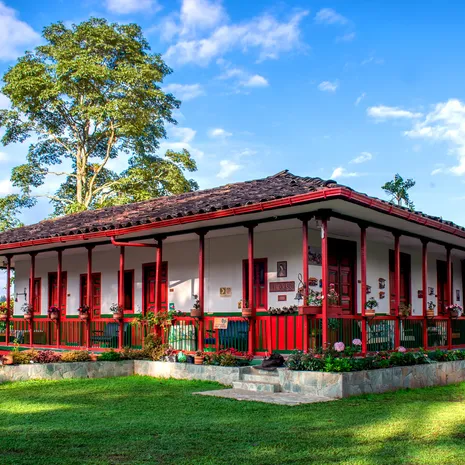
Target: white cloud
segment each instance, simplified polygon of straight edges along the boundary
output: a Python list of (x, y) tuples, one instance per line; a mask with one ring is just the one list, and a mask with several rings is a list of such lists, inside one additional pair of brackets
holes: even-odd
[(158, 3), (154, 0), (106, 0), (106, 6), (109, 11), (113, 13), (120, 14), (127, 14), (139, 12), (156, 12), (160, 10)]
[(0, 93), (0, 109), (6, 109), (10, 108), (11, 104), (9, 98), (2, 93)]
[(361, 152), (361, 154), (350, 161), (350, 163), (357, 164), (363, 163), (368, 161), (372, 160), (373, 156), (370, 152)]
[(361, 176), (361, 174), (356, 172), (348, 172), (345, 168), (341, 167), (336, 167), (338, 168), (335, 168), (330, 178), (332, 179), (345, 178), (356, 177)]
[(318, 85), (318, 89), (321, 91), (328, 92), (334, 92), (338, 89), (339, 85), (338, 81), (332, 81), (334, 82), (328, 81), (323, 81)]
[(444, 142), (450, 145), (450, 152), (457, 157), (458, 161), (457, 165), (448, 169), (449, 172), (456, 175), (465, 175), (465, 103), (457, 99), (450, 99), (448, 101), (436, 104), (431, 111), (422, 120), (415, 123), (411, 130), (406, 131), (405, 135), (412, 138), (418, 138), (429, 139), (435, 142)]
[(367, 108), (367, 113), (369, 116), (379, 120), (394, 119), (414, 119), (423, 117), (422, 113), (405, 110), (398, 107), (392, 107), (380, 105), (380, 106), (371, 107)]
[(4, 152), (0, 152), (0, 163), (6, 162), (9, 161), (9, 156)]
[(335, 9), (328, 8), (323, 8), (318, 11), (315, 16), (315, 21), (318, 23), (331, 25), (332, 24), (338, 24), (343, 25), (348, 23), (350, 21), (345, 17), (334, 10)]
[(443, 168), (436, 168), (431, 172), (431, 176), (432, 174), (433, 176), (444, 172)]
[(356, 99), (355, 104), (355, 106), (358, 106), (362, 100), (366, 97), (366, 93), (364, 92)]
[(3, 179), (5, 180), (0, 180), (0, 195), (8, 195), (13, 193), (14, 191), (11, 181), (8, 179)]
[(6, 6), (3, 2), (0, 1), (0, 60), (5, 61), (13, 60), (23, 53), (25, 48), (34, 45), (39, 42), (40, 36), (26, 23), (17, 19), (17, 14), (15, 10)]
[(214, 138), (221, 138), (223, 139), (232, 136), (232, 133), (228, 132), (225, 130), (221, 128), (213, 128), (215, 129), (211, 129), (208, 133), (209, 137)]
[(189, 84), (191, 85), (175, 84), (174, 83), (163, 87), (163, 91), (167, 93), (172, 93), (175, 97), (180, 99), (182, 101), (188, 101), (200, 96), (205, 95), (205, 92), (203, 88), (200, 84)]
[(246, 87), (265, 87), (269, 85), (267, 79), (257, 74), (252, 76), (246, 80), (241, 82), (242, 85)]
[(227, 19), (227, 15), (220, 1), (196, 0), (183, 0), (180, 16), (181, 23), (180, 34), (183, 35), (195, 35), (200, 31), (209, 30), (226, 21)]
[(336, 40), (336, 43), (346, 42), (350, 42), (354, 40), (356, 36), (356, 33), (354, 32), (350, 32), (352, 33), (347, 33), (341, 36), (336, 37), (335, 42)]
[(160, 145), (160, 153), (164, 154), (165, 151), (168, 150), (180, 151), (184, 149), (188, 150), (193, 157), (197, 159), (202, 159), (205, 155), (203, 151), (193, 146), (194, 140), (197, 132), (193, 129), (188, 127), (182, 127), (171, 125), (168, 128), (168, 141), (163, 141)]
[(375, 64), (380, 65), (384, 64), (384, 59), (375, 57), (376, 56), (371, 56), (366, 59), (362, 60), (361, 65), (366, 65), (371, 63)]
[(300, 24), (303, 19), (308, 14), (307, 10), (296, 13), (285, 23), (268, 14), (255, 18), (247, 22), (236, 24), (221, 24), (205, 37), (188, 39), (183, 37), (175, 44), (169, 47), (165, 55), (165, 60), (178, 65), (192, 63), (205, 66), (209, 64), (211, 60), (220, 57), (234, 49), (239, 49), (245, 52), (255, 48), (258, 52), (258, 58), (260, 62), (266, 59), (276, 59), (282, 53), (301, 47), (301, 37)]
[(233, 161), (229, 160), (221, 160), (219, 164), (220, 164), (220, 170), (217, 174), (217, 177), (222, 179), (226, 179), (239, 170), (242, 169), (242, 165), (240, 165)]

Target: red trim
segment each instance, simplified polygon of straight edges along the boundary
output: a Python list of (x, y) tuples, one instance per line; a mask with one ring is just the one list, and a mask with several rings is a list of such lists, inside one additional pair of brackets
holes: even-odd
[(111, 243), (116, 246), (120, 246), (121, 248), (128, 247), (149, 247), (153, 248), (158, 246), (157, 244), (153, 244), (134, 242), (120, 242), (116, 241), (115, 237), (113, 235), (111, 238)]
[[(149, 262), (147, 263), (143, 263), (142, 266), (142, 313), (145, 314), (147, 305), (146, 302), (146, 291), (145, 286), (146, 278), (145, 273), (146, 275), (146, 269), (151, 267), (155, 267), (156, 269), (156, 262)], [(165, 290), (168, 290), (168, 262), (164, 261), (166, 262), (162, 262), (162, 266), (165, 268), (166, 272), (166, 285), (167, 289)]]
[(323, 348), (327, 348), (328, 338), (328, 317), (327, 319), (328, 311), (328, 284), (329, 280), (328, 267), (328, 229), (327, 218), (321, 218), (321, 237), (322, 259), (322, 291), (323, 295), (322, 306), (322, 344)]
[[(447, 253), (447, 259), (446, 257), (447, 264), (447, 286), (446, 284), (447, 292), (447, 297), (448, 305), (452, 305), (455, 300), (454, 298), (453, 287), (452, 265), (451, 248), (449, 247), (446, 249)], [(448, 349), (450, 350), (452, 347), (452, 327), (451, 320), (449, 319), (447, 328), (448, 340)]]
[[(126, 304), (126, 299), (127, 293), (125, 292), (126, 290), (125, 286), (124, 288), (124, 295), (122, 303), (123, 301), (124, 312), (127, 313), (132, 313), (134, 312), (135, 304), (135, 270), (133, 269), (125, 269), (124, 272), (124, 283), (126, 280), (126, 276), (130, 274), (131, 276), (131, 287), (132, 307), (130, 308), (126, 307), (125, 302)], [(120, 294), (120, 275), (118, 270), (117, 274), (118, 292), (118, 297)]]
[(182, 225), (251, 213), (304, 204), (324, 200), (339, 198), (357, 204), (394, 216), (459, 237), (465, 238), (465, 233), (462, 229), (445, 224), (439, 221), (413, 214), (398, 207), (353, 191), (348, 188), (329, 188), (319, 191), (299, 195), (226, 210), (199, 214), (166, 220), (148, 224), (134, 226), (108, 231), (103, 231), (67, 236), (63, 236), (25, 241), (0, 245), (0, 250), (7, 250), (25, 247), (48, 244), (70, 242), (109, 237), (114, 237), (116, 232), (121, 235), (142, 231), (157, 229), (177, 225)]
[[(42, 301), (41, 296), (42, 298), (42, 282), (41, 277), (35, 277), (34, 280), (34, 295), (36, 287), (38, 292), (34, 297), (37, 303), (37, 304), (34, 308), (34, 315), (41, 315), (42, 311), (42, 306), (41, 308)], [(35, 284), (38, 283), (37, 285)], [(33, 302), (34, 304), (34, 299)]]
[[(394, 265), (394, 284), (395, 302), (395, 306), (394, 310), (395, 316), (399, 316), (399, 311), (401, 292), (401, 270), (400, 239), (400, 235), (395, 235)], [(394, 342), (395, 348), (400, 347), (400, 326), (399, 321), (396, 321), (395, 326)]]
[(34, 298), (34, 287), (33, 285), (35, 277), (35, 253), (34, 253), (30, 255), (31, 257), (30, 275), (29, 282), (29, 304), (33, 306)]
[[(248, 346), (248, 350), (253, 353), (255, 346), (255, 334), (254, 336), (255, 329), (255, 325), (254, 325), (256, 313), (255, 305), (254, 286), (254, 226), (250, 226), (248, 229), (248, 273), (249, 307), (252, 311), (252, 316), (249, 320)], [(265, 270), (264, 276), (265, 282), (265, 295), (267, 295), (266, 267)]]
[(9, 254), (7, 257), (7, 267), (6, 271), (7, 275), (6, 292), (6, 299), (8, 311), (8, 315), (5, 334), (6, 340), (6, 345), (9, 345), (10, 335), (10, 324), (8, 324), (10, 317), (12, 316), (10, 312), (11, 304), (11, 257)]
[(428, 246), (428, 242), (423, 240), (422, 245), (422, 293), (423, 291), (422, 300), (422, 311), (424, 319), (423, 326), (423, 346), (426, 350), (428, 342), (428, 327), (427, 329), (428, 322), (427, 318), (428, 300), (428, 258), (427, 254)]
[(198, 350), (203, 351), (204, 341), (204, 318), (205, 283), (205, 235), (202, 231), (199, 235), (199, 254), (198, 258), (199, 276), (199, 295), (198, 295), (201, 313), (201, 317), (199, 321), (198, 338)]
[[(360, 252), (361, 258), (361, 315), (365, 318), (366, 305), (366, 301), (367, 271), (367, 253), (366, 234), (367, 232), (366, 227), (362, 227), (360, 232), (361, 242)], [(363, 321), (361, 330), (362, 342), (362, 352), (365, 353), (367, 352), (367, 342), (366, 323), (367, 322)]]
[[(303, 305), (307, 305), (306, 299), (308, 296), (308, 286), (309, 272), (308, 268), (309, 264), (308, 253), (308, 219), (303, 219), (302, 222), (302, 270), (304, 286), (303, 298), (304, 300)], [(308, 351), (309, 346), (308, 315), (303, 315), (303, 335), (304, 333), (303, 350)]]
[(125, 251), (124, 247), (120, 247), (119, 263), (118, 282), (118, 305), (122, 306), (124, 310), (125, 296), (124, 282), (125, 276)]
[(162, 255), (163, 249), (162, 244), (162, 240), (158, 240), (158, 246), (156, 250), (156, 259), (155, 268), (156, 282), (155, 307), (157, 314), (161, 309), (161, 300), (162, 266)]
[[(66, 315), (67, 307), (67, 303), (66, 299), (67, 291), (67, 272), (61, 271), (61, 280), (65, 281), (66, 287), (61, 282), (59, 288), (58, 281), (58, 276), (59, 276), (58, 272), (48, 272), (48, 308), (55, 304), (60, 310), (64, 310), (62, 316)], [(56, 303), (53, 302), (51, 285), (53, 277), (56, 281), (57, 294)], [(58, 291), (62, 287), (64, 288), (65, 302), (63, 303), (61, 302), (62, 298), (62, 294)]]

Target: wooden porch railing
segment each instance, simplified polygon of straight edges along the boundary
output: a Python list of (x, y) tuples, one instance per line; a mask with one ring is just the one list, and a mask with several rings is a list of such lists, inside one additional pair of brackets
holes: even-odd
[[(6, 341), (6, 322), (0, 322), (0, 351), (15, 344), (24, 347), (72, 349), (85, 348), (100, 350), (118, 349), (123, 347), (142, 348), (144, 339), (148, 332), (147, 327), (131, 324), (132, 318), (125, 318), (121, 323), (111, 318), (101, 318), (93, 319), (90, 324), (75, 317), (66, 317), (57, 322), (47, 318), (35, 318), (31, 323), (22, 318), (14, 317), (9, 320), (9, 340)], [(440, 316), (431, 319), (415, 316), (403, 319), (385, 315), (365, 318), (361, 316), (346, 315), (328, 319), (328, 344), (333, 344), (340, 341), (349, 346), (354, 339), (362, 339), (362, 327), (366, 325), (366, 341), (367, 353), (385, 350), (395, 350), (395, 331), (399, 331), (400, 345), (407, 349), (458, 348), (465, 348), (465, 317), (456, 319)], [(273, 352), (289, 353), (294, 350), (303, 350), (306, 345), (310, 349), (316, 349), (322, 346), (322, 320), (320, 316), (312, 317), (296, 315), (266, 315), (260, 314), (256, 316), (254, 328), (255, 356)], [(248, 353), (249, 337), (249, 321), (241, 316), (228, 317), (228, 329), (214, 329), (214, 316), (204, 316), (204, 351), (214, 351), (229, 348)], [(175, 349), (190, 352), (197, 350), (199, 338), (199, 320), (187, 316), (178, 318), (161, 334), (163, 341)], [(119, 332), (123, 327), (123, 337), (120, 339)], [(307, 317), (307, 325), (303, 323)], [(56, 341), (59, 333), (60, 340)]]

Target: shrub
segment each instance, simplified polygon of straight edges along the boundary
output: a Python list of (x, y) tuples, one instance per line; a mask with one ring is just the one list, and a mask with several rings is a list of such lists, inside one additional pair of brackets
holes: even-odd
[(61, 361), (69, 363), (70, 362), (79, 362), (90, 361), (91, 357), (90, 353), (86, 350), (73, 350), (75, 351), (64, 352), (61, 356)]
[(134, 349), (127, 347), (125, 347), (120, 353), (121, 359), (126, 360), (139, 360), (146, 359), (148, 358), (146, 353), (145, 350), (141, 349)]
[(239, 366), (248, 366), (253, 356), (236, 350), (232, 348), (221, 350), (216, 353), (204, 353), (205, 358), (203, 363), (209, 365), (224, 366), (232, 367)]
[(143, 351), (148, 359), (156, 361), (160, 360), (163, 357), (168, 346), (167, 344), (163, 344), (162, 339), (152, 334), (150, 334), (144, 338), (144, 347)]
[(45, 363), (57, 363), (61, 361), (61, 354), (49, 350), (38, 351), (37, 354), (31, 360), (35, 363), (47, 364)]
[(29, 364), (38, 353), (36, 350), (32, 350), (22, 351), (13, 351), (11, 352), (13, 359), (13, 364)]
[(122, 358), (120, 353), (115, 351), (113, 349), (107, 352), (103, 352), (98, 358), (98, 361), (120, 361)]

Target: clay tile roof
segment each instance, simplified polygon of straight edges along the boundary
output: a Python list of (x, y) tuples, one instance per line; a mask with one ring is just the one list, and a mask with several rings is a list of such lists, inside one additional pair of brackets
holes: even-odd
[[(204, 213), (230, 209), (322, 190), (337, 187), (348, 188), (332, 180), (324, 180), (320, 178), (304, 177), (297, 176), (285, 170), (272, 176), (261, 179), (230, 184), (210, 189), (163, 197), (136, 203), (87, 211), (39, 222), (39, 223), (11, 230), (0, 234), (0, 244), (16, 243), (25, 241), (111, 230), (152, 223)], [(465, 231), (464, 228), (450, 221), (446, 221), (439, 217), (428, 215), (418, 211), (412, 212), (405, 208), (399, 207), (412, 213), (415, 217), (435, 220), (446, 225)], [(365, 194), (360, 194), (370, 199), (374, 199)], [(380, 200), (387, 205), (392, 205), (388, 202)]]
[(333, 180), (327, 181), (317, 178), (295, 176), (286, 170), (266, 178), (255, 180), (224, 185), (220, 187), (158, 198), (152, 200), (82, 212), (61, 217), (42, 221), (38, 223), (8, 231), (0, 234), (0, 244), (13, 243), (32, 240), (102, 231), (158, 222), (164, 220), (244, 206), (258, 203), (307, 193), (327, 188), (340, 186)]

